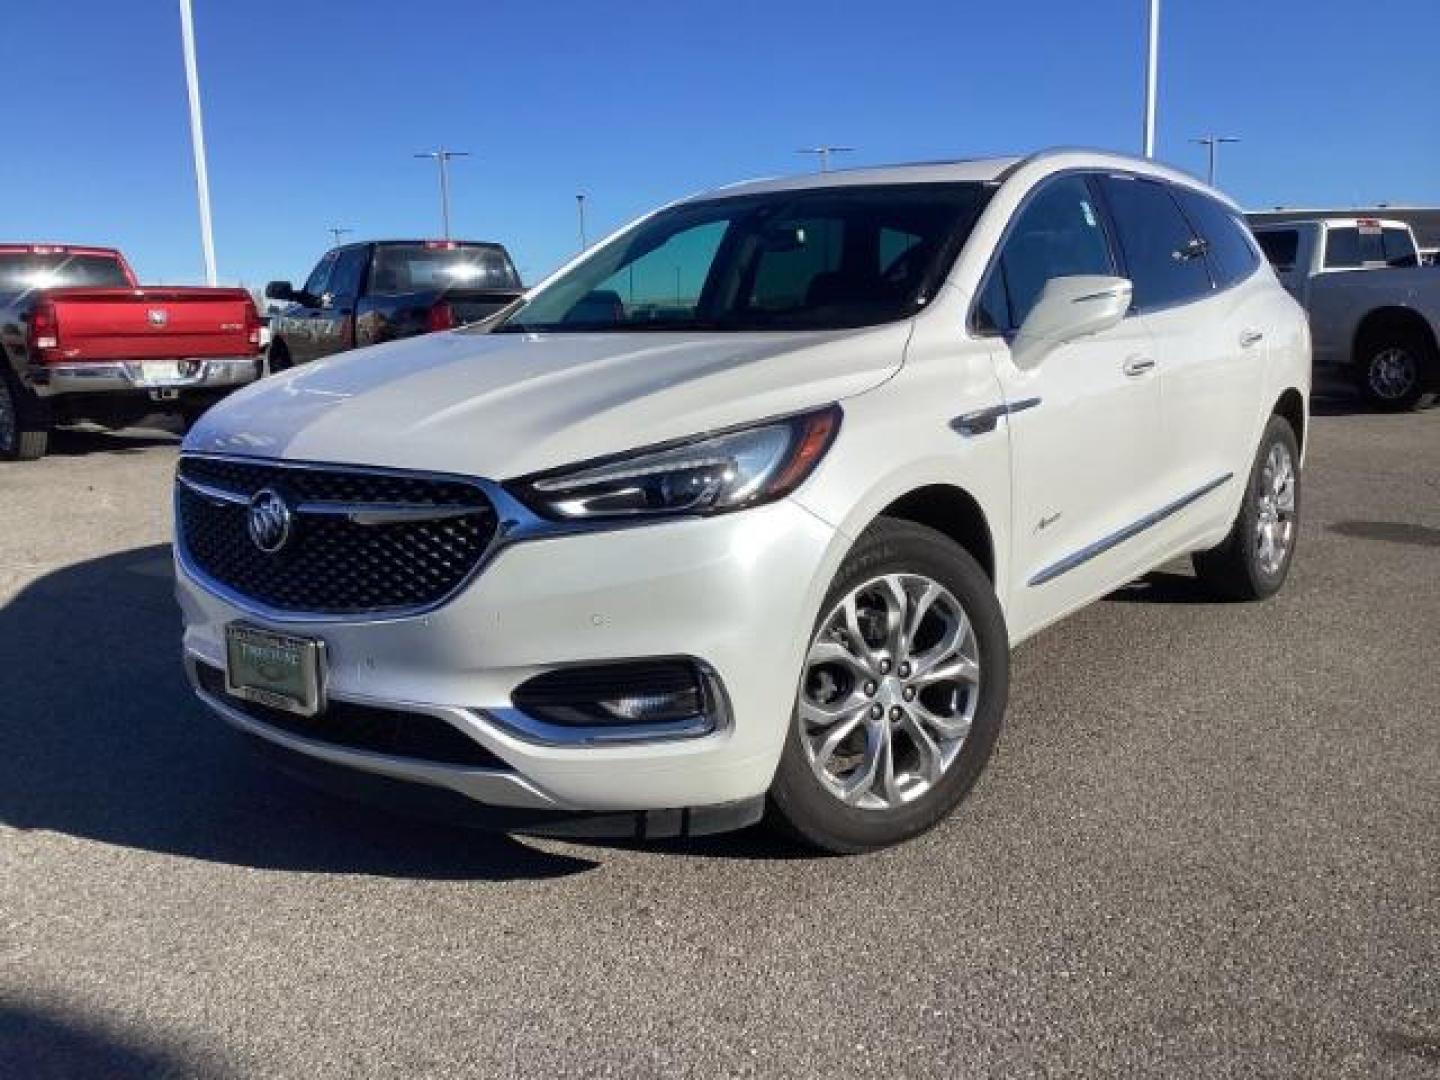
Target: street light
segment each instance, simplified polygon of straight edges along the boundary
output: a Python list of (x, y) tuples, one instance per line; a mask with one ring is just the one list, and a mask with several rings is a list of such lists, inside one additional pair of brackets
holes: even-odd
[(201, 228), (201, 235), (207, 284), (213, 287), (217, 284), (217, 272), (213, 236), (201, 107), (198, 79), (191, 0), (180, 0), (182, 40), (189, 106), (192, 143)]
[(451, 159), (470, 156), (468, 152), (448, 150), (442, 146), (433, 151), (417, 153), (413, 157), (435, 160), (438, 164), (442, 217), (442, 238), (448, 240), (450, 236), (450, 224), (448, 163)]
[(344, 227), (336, 225), (328, 226), (326, 230), (332, 234), (333, 242), (333, 246), (339, 246), (341, 242), (341, 236), (352, 233), (354, 230), (348, 227)]
[(1237, 143), (1241, 141), (1238, 137), (1232, 137), (1212, 135), (1207, 135), (1202, 137), (1192, 138), (1190, 142), (1207, 147), (1208, 155), (1207, 183), (1213, 187), (1216, 179), (1217, 151), (1219, 145), (1224, 144)]
[(829, 171), (830, 155), (840, 153), (853, 152), (855, 148), (847, 146), (822, 145), (814, 147), (800, 149), (795, 152), (802, 154), (812, 154), (817, 156), (819, 171), (823, 173)]
[(577, 193), (575, 197), (577, 202), (579, 229), (580, 248), (582, 252), (588, 248), (585, 217), (585, 207), (586, 195), (583, 193)]
[(1153, 159), (1155, 155), (1156, 104), (1158, 80), (1158, 59), (1160, 0), (1149, 0), (1148, 36), (1143, 131), (1143, 151), (1145, 157)]

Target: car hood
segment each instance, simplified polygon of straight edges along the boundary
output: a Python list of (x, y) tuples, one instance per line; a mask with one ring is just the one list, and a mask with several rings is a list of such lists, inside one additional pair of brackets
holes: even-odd
[(504, 479), (605, 454), (823, 405), (873, 388), (900, 365), (910, 326), (903, 323), (859, 330), (769, 333), (508, 334), (440, 333), (346, 353), (264, 380), (228, 398), (203, 416), (185, 442), (186, 451), (408, 468)]

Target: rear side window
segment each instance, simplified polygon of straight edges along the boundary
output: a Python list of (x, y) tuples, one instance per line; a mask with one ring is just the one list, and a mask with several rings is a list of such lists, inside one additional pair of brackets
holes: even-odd
[(1385, 228), (1382, 233), (1383, 256), (1387, 265), (1393, 267), (1413, 267), (1419, 265), (1418, 252), (1409, 229)]
[(1138, 310), (1152, 309), (1199, 299), (1213, 290), (1204, 255), (1205, 247), (1189, 225), (1167, 187), (1158, 182), (1122, 177), (1105, 177), (1103, 183), (1134, 290), (1134, 303)]
[(1265, 256), (1275, 269), (1284, 271), (1293, 269), (1297, 258), (1299, 242), (1299, 233), (1295, 230), (1268, 230), (1256, 233), (1256, 238)]
[(1087, 181), (1079, 175), (1062, 177), (1049, 182), (1021, 209), (1012, 226), (980, 300), (980, 328), (1006, 330), (1020, 327), (1033, 307), (1050, 278), (1079, 275), (1107, 275), (1115, 273), (1112, 255)]
[(1176, 187), (1174, 191), (1189, 221), (1206, 245), (1206, 254), (1217, 288), (1225, 288), (1248, 277), (1259, 265), (1259, 257), (1251, 240), (1248, 228), (1231, 210), (1212, 198), (1186, 188)]

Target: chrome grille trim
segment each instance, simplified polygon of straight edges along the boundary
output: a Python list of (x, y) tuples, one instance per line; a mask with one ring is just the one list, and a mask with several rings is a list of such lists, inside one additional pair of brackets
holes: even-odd
[[(274, 623), (308, 624), (394, 621), (424, 615), (446, 605), (472, 583), (514, 527), (513, 502), (496, 483), (478, 478), (454, 474), (338, 463), (295, 462), (262, 457), (195, 452), (182, 453), (175, 475), (176, 564), (203, 589), (242, 611)], [(187, 462), (211, 462), (279, 473), (322, 474), (339, 478), (360, 476), (392, 481), (461, 485), (474, 491), (474, 500), (462, 503), (356, 502), (316, 499), (299, 500), (291, 506), (295, 516), (312, 515), (318, 520), (342, 518), (357, 526), (424, 525), (484, 514), (492, 526), (473, 562), (452, 587), (434, 599), (421, 603), (353, 607), (307, 610), (296, 607), (277, 607), (220, 580), (201, 566), (187, 546), (181, 503), (182, 492), (192, 494), (232, 512), (249, 505), (251, 496), (245, 492), (181, 474)]]

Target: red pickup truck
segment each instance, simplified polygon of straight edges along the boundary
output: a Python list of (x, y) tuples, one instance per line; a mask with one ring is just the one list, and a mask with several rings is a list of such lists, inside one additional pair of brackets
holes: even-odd
[(187, 423), (225, 394), (260, 377), (260, 319), (249, 293), (239, 288), (140, 286), (120, 253), (113, 249), (80, 246), (0, 243), (0, 460), (33, 459), (44, 455), (53, 426), (89, 420), (111, 428), (126, 427), (154, 414), (176, 415)]

